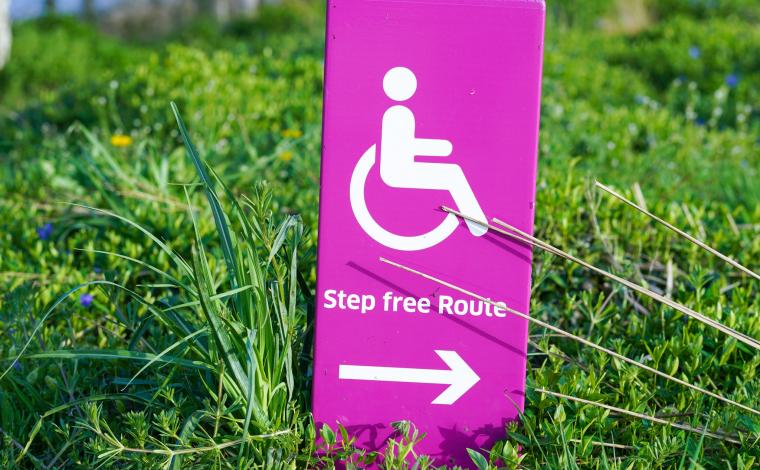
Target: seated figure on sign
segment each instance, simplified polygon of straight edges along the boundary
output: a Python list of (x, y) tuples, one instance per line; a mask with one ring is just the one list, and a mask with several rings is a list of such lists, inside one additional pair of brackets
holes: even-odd
[[(460, 166), (450, 163), (428, 163), (415, 161), (415, 156), (447, 157), (454, 151), (451, 142), (441, 139), (427, 139), (417, 138), (415, 134), (415, 116), (410, 109), (402, 105), (394, 105), (385, 112), (383, 118), (380, 157), (380, 174), (384, 183), (395, 188), (439, 190), (446, 190), (450, 193), (460, 212), (486, 224), (486, 218)], [(416, 91), (417, 83), (414, 73), (406, 67), (395, 67), (386, 73), (383, 83), (385, 94), (394, 101), (403, 102), (411, 98)], [(487, 232), (487, 228), (468, 219), (467, 225), (472, 235), (481, 236)]]

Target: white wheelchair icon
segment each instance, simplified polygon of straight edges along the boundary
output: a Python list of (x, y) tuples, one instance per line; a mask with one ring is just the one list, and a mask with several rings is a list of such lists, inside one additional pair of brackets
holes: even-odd
[[(457, 164), (415, 162), (415, 156), (447, 157), (454, 151), (451, 142), (441, 139), (422, 139), (415, 136), (415, 116), (410, 109), (402, 105), (393, 105), (383, 115), (380, 156), (380, 175), (383, 182), (393, 188), (432, 190), (448, 190), (459, 210), (479, 221), (486, 223), (486, 218), (461, 168)], [(447, 239), (459, 225), (456, 215), (450, 214), (434, 229), (424, 234), (415, 236), (403, 236), (392, 233), (380, 226), (371, 215), (365, 200), (365, 186), (367, 178), (378, 157), (377, 145), (372, 145), (360, 158), (353, 172), (350, 185), (350, 199), (353, 212), (362, 229), (373, 239), (384, 246), (403, 251), (417, 251), (432, 247)], [(417, 80), (413, 72), (406, 67), (395, 67), (386, 73), (383, 83), (385, 94), (394, 101), (402, 102), (411, 98), (417, 90)], [(467, 220), (467, 225), (473, 236), (482, 236), (488, 231), (486, 226)]]

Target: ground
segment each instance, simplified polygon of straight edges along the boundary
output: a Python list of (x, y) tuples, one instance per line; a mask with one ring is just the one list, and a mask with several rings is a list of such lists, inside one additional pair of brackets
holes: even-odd
[[(0, 359), (0, 465), (22, 468), (301, 468), (377, 458), (387, 468), (401, 468), (414, 443), (414, 425), (398, 422), (399, 437), (383, 457), (335, 443), (339, 429), (315, 429), (309, 414), (310, 371), (321, 120), (323, 19), (319, 5), (294, 4), (264, 9), (258, 18), (225, 25), (197, 23), (161, 41), (139, 42), (109, 38), (70, 18), (48, 18), (14, 25), (15, 56), (0, 76)], [(612, 186), (653, 212), (756, 270), (760, 252), (760, 116), (757, 105), (760, 94), (760, 9), (751, 1), (666, 0), (649, 7), (648, 26), (630, 33), (616, 30), (605, 1), (550, 3), (545, 58), (536, 229), (537, 236), (582, 258), (669, 297), (752, 338), (760, 337), (758, 282), (595, 188), (594, 179)], [(475, 465), (535, 468), (753, 468), (759, 454), (760, 418), (532, 325), (525, 415), (493, 449), (473, 449)], [(531, 315), (655, 368), (758, 410), (760, 356), (752, 347), (570, 262), (535, 251)], [(539, 388), (705, 429), (695, 433), (544, 393)], [(188, 130), (181, 132), (170, 104), (175, 101)]]

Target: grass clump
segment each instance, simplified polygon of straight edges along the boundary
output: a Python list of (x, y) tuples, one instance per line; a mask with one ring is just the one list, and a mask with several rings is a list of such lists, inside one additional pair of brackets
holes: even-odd
[[(175, 469), (220, 458), (245, 462), (261, 462), (260, 468), (272, 468), (272, 462), (290, 469), (298, 459), (304, 428), (309, 426), (304, 413), (308, 360), (306, 316), (309, 303), (298, 283), (303, 281), (298, 258), (304, 228), (297, 216), (290, 216), (276, 226), (268, 207), (268, 190), (262, 189), (254, 199), (238, 200), (229, 192), (231, 210), (224, 213), (211, 174), (195, 149), (177, 113), (186, 147), (201, 180), (199, 187), (208, 202), (224, 264), (217, 263), (197, 225), (187, 227), (196, 233), (188, 253), (181, 254), (143, 227), (119, 215), (103, 210), (94, 211), (95, 216), (112, 218), (141, 233), (146, 243), (155, 244), (171, 263), (171, 271), (116, 253), (96, 252), (133, 262), (157, 277), (147, 298), (136, 293), (133, 287), (102, 279), (82, 284), (53, 303), (19, 353), (20, 357), (82, 361), (111, 360), (143, 366), (125, 382), (126, 376), (114, 382), (120, 392), (107, 394), (100, 400), (87, 400), (77, 426), (91, 434), (84, 444), (98, 455), (93, 464), (138, 460), (149, 466), (162, 462)], [(105, 296), (120, 296), (122, 308), (132, 312), (129, 316), (117, 314), (110, 320), (125, 339), (122, 348), (94, 351), (72, 348), (25, 354), (40, 328), (55, 314), (55, 309), (76, 291), (101, 287)], [(130, 431), (125, 437), (111, 431), (112, 424), (102, 417), (105, 401), (123, 403), (133, 396), (148, 404), (143, 410), (125, 413), (123, 424)], [(159, 382), (141, 380), (142, 373), (154, 367), (161, 370)], [(190, 186), (187, 190), (187, 212), (198, 211), (193, 205)], [(160, 325), (165, 335), (153, 336), (151, 325)], [(35, 427), (27, 448), (41, 427), (42, 420)], [(174, 391), (177, 383), (183, 384), (181, 392)], [(14, 362), (3, 375), (13, 370)], [(24, 451), (15, 460), (24, 459)]]

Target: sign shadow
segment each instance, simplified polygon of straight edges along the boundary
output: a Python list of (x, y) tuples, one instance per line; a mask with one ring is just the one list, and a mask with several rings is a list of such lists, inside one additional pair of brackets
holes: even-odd
[[(431, 310), (437, 310), (438, 306), (434, 300), (437, 294), (434, 292), (426, 296), (417, 294), (410, 291), (387, 279), (381, 275), (365, 267), (361, 266), (354, 262), (350, 262), (346, 264), (351, 268), (383, 284), (396, 292), (403, 294), (409, 297), (421, 298), (426, 297), (431, 299)], [(459, 326), (469, 330), (487, 340), (507, 350), (521, 358), (527, 358), (527, 353), (482, 329), (476, 327), (456, 316), (450, 315), (439, 315), (439, 316), (455, 323)]]

